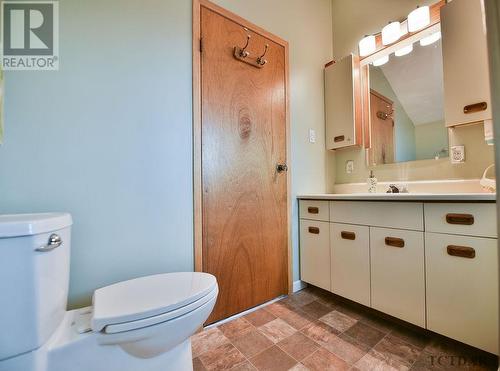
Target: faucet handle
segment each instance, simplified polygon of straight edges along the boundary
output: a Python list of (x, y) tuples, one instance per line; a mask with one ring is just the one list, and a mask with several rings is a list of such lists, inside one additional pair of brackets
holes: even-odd
[(389, 188), (386, 193), (400, 193), (400, 191), (398, 187), (394, 184), (391, 184), (390, 183)]

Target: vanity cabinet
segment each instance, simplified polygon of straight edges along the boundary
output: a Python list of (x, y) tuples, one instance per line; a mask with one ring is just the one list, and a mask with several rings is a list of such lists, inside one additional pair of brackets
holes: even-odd
[(373, 308), (419, 326), (425, 327), (425, 289), (424, 266), (424, 233), (419, 231), (378, 228), (370, 228), (371, 272), (371, 295)]
[(487, 47), (486, 30), (482, 4), (482, 0), (454, 0), (441, 8), (441, 21), (443, 66), (445, 122), (447, 127), (492, 119)]
[(355, 225), (335, 223), (330, 223), (331, 276), (331, 287), (333, 292), (339, 295), (367, 306), (370, 306), (370, 253), (369, 246), (370, 240), (369, 227)]
[(454, 202), (417, 202), (300, 200), (300, 254), (302, 280), (364, 305), (419, 326), (490, 352), (498, 354), (498, 265), (496, 211), (496, 203)]
[(326, 143), (327, 149), (331, 150), (353, 146), (362, 144), (362, 117), (360, 92), (360, 66), (359, 57), (351, 55), (340, 60), (329, 63), (325, 68), (325, 97)]

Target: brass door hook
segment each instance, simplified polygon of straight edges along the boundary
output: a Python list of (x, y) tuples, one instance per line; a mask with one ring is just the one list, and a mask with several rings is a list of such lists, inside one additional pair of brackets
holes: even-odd
[(269, 44), (266, 44), (265, 47), (264, 53), (260, 56), (257, 59), (257, 63), (262, 66), (266, 64), (267, 62), (268, 61), (264, 59), (264, 57), (266, 54), (268, 50), (269, 46)]

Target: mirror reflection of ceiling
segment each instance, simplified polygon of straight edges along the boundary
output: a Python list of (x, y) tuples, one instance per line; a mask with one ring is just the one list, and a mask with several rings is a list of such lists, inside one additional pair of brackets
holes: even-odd
[(441, 40), (433, 44), (423, 47), (418, 43), (414, 43), (414, 50), (407, 55), (400, 57), (396, 57), (392, 54), (389, 62), (379, 68), (381, 69), (408, 115), (415, 125), (421, 125), (445, 120), (444, 119), (444, 104), (443, 100), (444, 94)]

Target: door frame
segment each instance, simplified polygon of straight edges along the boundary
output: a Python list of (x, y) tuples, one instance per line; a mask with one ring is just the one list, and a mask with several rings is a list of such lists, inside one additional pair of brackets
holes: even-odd
[[(223, 8), (207, 0), (193, 0), (192, 25), (192, 64), (193, 114), (193, 190), (194, 212), (194, 268), (196, 272), (203, 272), (203, 255), (202, 251), (203, 237), (203, 220), (202, 179), (202, 132), (201, 61), (200, 45), (201, 33), (201, 8), (204, 7), (263, 36), (284, 47), (285, 55), (285, 112), (286, 152), (288, 168), (291, 169), (290, 142), (289, 78), (289, 47), (288, 42), (272, 34), (258, 26)], [(291, 177), (290, 170), (286, 173), (287, 193), (287, 218), (286, 222), (287, 228), (287, 292), (292, 293), (293, 284), (291, 222)]]

